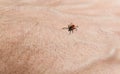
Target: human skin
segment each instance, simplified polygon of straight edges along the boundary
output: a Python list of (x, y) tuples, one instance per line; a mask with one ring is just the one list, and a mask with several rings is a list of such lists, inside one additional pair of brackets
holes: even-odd
[[(119, 8), (120, 4), (119, 0), (80, 0), (82, 1), (76, 0), (50, 0), (46, 1), (42, 0), (23, 0), (19, 1), (15, 0), (14, 1), (10, 0), (0, 0), (0, 74), (120, 74), (120, 46), (119, 48), (120, 40), (120, 29)], [(71, 23), (72, 23), (79, 26), (78, 30), (71, 34), (66, 30), (61, 29), (64, 27), (66, 27)]]

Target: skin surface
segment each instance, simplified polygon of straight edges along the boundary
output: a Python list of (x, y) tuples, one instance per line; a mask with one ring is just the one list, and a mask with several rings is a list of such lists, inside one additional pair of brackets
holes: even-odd
[[(120, 11), (119, 9), (120, 5), (120, 1), (118, 0), (0, 0), (0, 74), (120, 74), (120, 18)], [(72, 21), (74, 24), (79, 26), (78, 30), (71, 34), (66, 30), (61, 29), (64, 27), (69, 25)]]

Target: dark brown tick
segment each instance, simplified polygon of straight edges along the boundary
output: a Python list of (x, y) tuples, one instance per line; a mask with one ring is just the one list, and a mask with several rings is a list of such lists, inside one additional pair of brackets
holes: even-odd
[(68, 29), (68, 30), (70, 34), (73, 33), (74, 30), (78, 31), (77, 30), (78, 26), (77, 26), (72, 23), (71, 23), (67, 26), (69, 27), (65, 27), (62, 29)]

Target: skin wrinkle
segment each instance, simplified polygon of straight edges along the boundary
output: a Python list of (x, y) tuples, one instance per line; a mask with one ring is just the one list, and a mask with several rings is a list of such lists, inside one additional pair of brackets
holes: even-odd
[[(76, 74), (79, 74), (79, 72), (85, 70), (86, 68), (86, 71), (88, 67), (89, 68), (94, 65), (98, 63), (100, 63), (104, 61), (106, 61), (112, 59), (112, 62), (114, 59), (114, 61), (118, 59), (115, 59), (117, 54), (116, 54), (118, 49), (116, 47), (118, 46), (114, 46), (114, 48), (108, 51), (110, 53), (103, 56), (99, 57), (92, 58), (94, 59), (89, 60), (84, 64), (79, 67), (79, 70), (73, 71), (73, 72), (77, 73), (75, 72), (80, 71)], [(100, 29), (100, 31), (101, 31), (107, 34), (107, 35), (109, 34)], [(87, 43), (87, 42), (86, 41), (86, 43)], [(90, 42), (90, 44), (91, 44), (91, 43)]]
[[(71, 17), (76, 17), (76, 16), (77, 15), (77, 17), (81, 18), (83, 17), (90, 18), (92, 18), (90, 17), (88, 17), (92, 15), (83, 15), (77, 14), (73, 14), (62, 12), (61, 9), (60, 11), (58, 7), (50, 7), (52, 8), (48, 8), (55, 13), (61, 15), (62, 17), (64, 13), (64, 16)], [(96, 17), (92, 17), (93, 18), (96, 18), (94, 19), (99, 18), (104, 18), (104, 16), (101, 16), (97, 15)], [(114, 18), (112, 17), (117, 18), (114, 16), (108, 16), (105, 18), (109, 17), (107, 18)], [(118, 21), (119, 21), (119, 20), (118, 19)]]
[[(87, 62), (82, 64), (83, 65), (78, 66), (78, 69), (73, 70), (69, 72), (67, 71), (68, 74), (82, 74), (80, 72), (84, 71), (85, 70), (86, 70), (92, 66), (97, 65), (95, 64), (102, 63), (104, 60), (105, 62), (111, 59), (115, 60), (117, 59), (114, 59), (116, 54), (117, 50), (118, 49), (114, 48), (108, 51), (110, 53), (103, 56), (97, 57), (90, 59), (89, 58)], [(61, 73), (64, 74), (66, 74), (66, 72)]]
[(80, 74), (81, 71), (86, 70), (92, 66), (98, 63), (102, 63), (101, 62), (109, 60), (115, 58), (115, 57), (117, 50), (118, 49), (114, 48), (110, 50), (108, 55), (103, 56), (99, 57), (96, 57), (92, 59), (90, 59), (85, 63), (79, 66), (80, 67), (76, 70), (69, 73), (71, 74), (75, 73), (76, 74)]

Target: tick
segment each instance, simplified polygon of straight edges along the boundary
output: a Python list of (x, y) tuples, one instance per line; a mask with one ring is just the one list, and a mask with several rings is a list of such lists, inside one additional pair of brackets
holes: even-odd
[(67, 26), (69, 27), (65, 27), (62, 29), (68, 29), (68, 30), (70, 34), (73, 33), (74, 30), (78, 31), (77, 30), (78, 26), (77, 26), (72, 23), (71, 23)]

